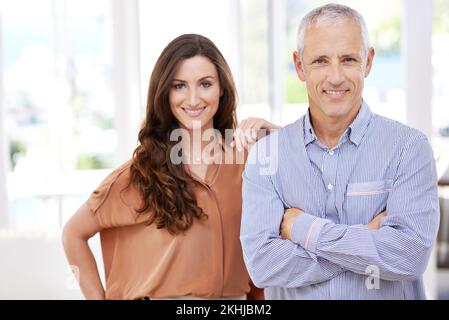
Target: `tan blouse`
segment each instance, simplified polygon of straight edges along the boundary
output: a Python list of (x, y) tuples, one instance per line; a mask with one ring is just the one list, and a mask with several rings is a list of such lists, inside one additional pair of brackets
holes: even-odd
[(191, 228), (184, 234), (172, 236), (164, 229), (157, 229), (154, 224), (146, 226), (144, 222), (148, 219), (148, 215), (138, 215), (134, 209), (141, 206), (140, 194), (133, 186), (129, 186), (131, 160), (110, 174), (91, 195), (86, 203), (104, 229), (100, 233), (106, 280), (106, 299), (137, 299), (145, 297), (158, 298), (166, 298), (180, 296), (192, 296), (208, 298), (233, 297), (244, 295), (250, 291), (250, 280), (244, 264), (239, 238), (242, 199), (241, 190), (243, 164), (209, 164), (204, 182), (197, 181), (194, 191), (199, 205), (209, 217), (203, 221), (195, 220)]

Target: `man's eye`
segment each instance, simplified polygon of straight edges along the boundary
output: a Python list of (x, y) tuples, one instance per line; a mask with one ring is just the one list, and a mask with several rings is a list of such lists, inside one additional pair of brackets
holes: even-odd
[(346, 58), (342, 61), (347, 62), (354, 62), (358, 61), (354, 58), (353, 58), (347, 57), (349, 58)]
[(322, 64), (326, 62), (325, 59), (317, 59), (312, 63), (315, 64)]

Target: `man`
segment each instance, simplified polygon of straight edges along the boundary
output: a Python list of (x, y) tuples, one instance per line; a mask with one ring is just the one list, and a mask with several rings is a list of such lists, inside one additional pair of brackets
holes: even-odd
[[(245, 263), (256, 286), (264, 287), (267, 299), (425, 299), (425, 290), (422, 277), (435, 240), (439, 222), (437, 179), (432, 150), (425, 136), (419, 131), (372, 113), (362, 98), (364, 79), (369, 75), (375, 52), (369, 45), (366, 26), (360, 14), (346, 6), (331, 4), (313, 10), (302, 20), (298, 34), (298, 49), (293, 55), (298, 77), (307, 84), (309, 111), (296, 122), (261, 140), (251, 150), (243, 177), (243, 211), (241, 234)], [(277, 161), (277, 172), (267, 175), (261, 174), (262, 167), (269, 161)], [(273, 138), (278, 142), (276, 154), (265, 149)]]

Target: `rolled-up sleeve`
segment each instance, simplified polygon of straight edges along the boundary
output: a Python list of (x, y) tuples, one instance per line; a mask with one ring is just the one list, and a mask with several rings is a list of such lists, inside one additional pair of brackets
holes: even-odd
[(130, 170), (129, 169), (129, 163), (127, 163), (115, 170), (103, 180), (99, 186), (93, 191), (86, 202), (87, 207), (91, 210), (101, 227), (105, 229), (135, 224), (139, 219), (143, 219), (142, 215), (139, 216), (136, 211), (139, 201), (138, 194), (129, 183)]
[(325, 224), (329, 223), (329, 220), (323, 219), (317, 217), (306, 213), (302, 213), (299, 217), (296, 218), (292, 227), (292, 241), (301, 245), (305, 249), (314, 253), (316, 248), (317, 241), (320, 233)]

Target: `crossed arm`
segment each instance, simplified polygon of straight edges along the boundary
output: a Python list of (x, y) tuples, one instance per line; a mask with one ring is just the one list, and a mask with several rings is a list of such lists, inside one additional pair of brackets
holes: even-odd
[(243, 178), (243, 213), (241, 231), (241, 240), (245, 259), (250, 275), (257, 286), (301, 287), (329, 280), (345, 270), (365, 275), (367, 267), (374, 265), (379, 268), (381, 279), (398, 281), (417, 278), (424, 272), (436, 235), (439, 219), (436, 175), (432, 152), (426, 140), (422, 139), (410, 145), (401, 162), (393, 188), (388, 198), (387, 207), (388, 216), (383, 219), (379, 230), (375, 230), (376, 221), (367, 226), (335, 224), (328, 220), (319, 218), (310, 213), (302, 213), (298, 214), (299, 210), (285, 212), (284, 206), (272, 184), (271, 177), (259, 175), (258, 165), (247, 165)]

